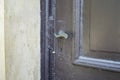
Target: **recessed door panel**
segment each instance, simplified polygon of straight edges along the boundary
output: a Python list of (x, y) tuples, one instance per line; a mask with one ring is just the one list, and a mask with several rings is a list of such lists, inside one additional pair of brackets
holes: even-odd
[(120, 20), (120, 8), (119, 10), (120, 5), (120, 1), (116, 0), (81, 0), (81, 11), (80, 11), (82, 19), (81, 22), (82, 26), (81, 34), (79, 35), (83, 36), (79, 38), (82, 39), (82, 47), (83, 51), (82, 55), (89, 57), (103, 59), (119, 61), (120, 59), (120, 54), (119, 56), (120, 50), (119, 52), (120, 48), (120, 36), (119, 38), (120, 32), (120, 24), (119, 26)]
[(120, 0), (91, 0), (90, 16), (90, 49), (95, 50), (102, 51), (106, 51), (111, 52), (109, 51), (116, 52), (120, 52)]

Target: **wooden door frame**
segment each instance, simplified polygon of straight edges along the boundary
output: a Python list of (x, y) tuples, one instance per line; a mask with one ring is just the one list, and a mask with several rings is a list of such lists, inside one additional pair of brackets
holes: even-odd
[(55, 19), (54, 14), (55, 6), (52, 4), (55, 3), (55, 0), (42, 0), (40, 1), (41, 7), (41, 34), (40, 32), (41, 36), (41, 80), (55, 80), (53, 79), (54, 75), (53, 72), (54, 74), (54, 63), (55, 59), (53, 58), (55, 58), (54, 54), (50, 54), (54, 51), (54, 34), (53, 36), (54, 32), (54, 23)]
[(41, 3), (41, 80), (49, 80), (47, 79), (49, 75), (48, 73), (49, 69), (48, 71), (48, 66), (49, 64), (47, 60), (48, 56), (47, 54), (46, 56), (46, 48), (47, 50), (46, 45), (47, 45), (46, 42), (46, 38), (47, 40), (46, 35), (46, 13), (47, 15), (46, 10), (46, 0), (41, 0), (40, 5)]

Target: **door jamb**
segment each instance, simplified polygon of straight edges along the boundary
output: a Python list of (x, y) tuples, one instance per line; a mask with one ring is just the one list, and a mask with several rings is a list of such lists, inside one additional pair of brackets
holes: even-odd
[(49, 66), (48, 68), (49, 64), (48, 59), (49, 55), (46, 53), (48, 49), (47, 49), (46, 45), (49, 45), (45, 42), (48, 42), (46, 41), (47, 39), (46, 34), (47, 30), (46, 32), (47, 25), (46, 27), (47, 17), (46, 19), (47, 15), (47, 10), (46, 12), (47, 8), (46, 10), (47, 6), (48, 5), (46, 5), (48, 0), (41, 0), (40, 3), (41, 1), (40, 5), (41, 3), (41, 80), (48, 80), (49, 72)]
[(54, 25), (55, 21), (54, 23), (55, 19), (55, 0), (41, 0), (41, 80), (54, 80), (55, 74), (54, 75), (55, 61), (55, 55), (51, 53), (54, 51), (54, 34), (53, 36), (54, 32), (54, 28), (55, 24)]

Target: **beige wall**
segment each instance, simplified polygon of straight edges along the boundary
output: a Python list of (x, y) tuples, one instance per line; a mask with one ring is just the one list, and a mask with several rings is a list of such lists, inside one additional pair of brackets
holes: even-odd
[[(40, 80), (40, 0), (4, 0), (5, 2), (5, 38), (5, 42), (6, 66), (6, 80)], [(0, 78), (0, 80), (3, 80), (1, 77)], [(2, 55), (1, 53), (0, 56)], [(1, 65), (1, 61), (0, 63)]]
[(0, 0), (0, 80), (5, 80), (5, 58), (4, 45), (4, 0)]

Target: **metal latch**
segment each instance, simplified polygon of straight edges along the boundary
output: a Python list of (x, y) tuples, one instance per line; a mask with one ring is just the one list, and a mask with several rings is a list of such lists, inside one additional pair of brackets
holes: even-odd
[(61, 30), (57, 33), (54, 33), (55, 38), (63, 38), (67, 39), (68, 38), (68, 34)]

